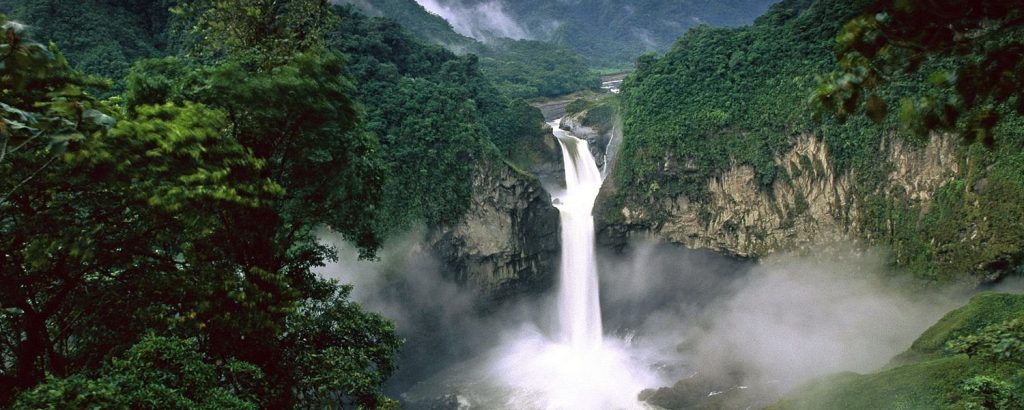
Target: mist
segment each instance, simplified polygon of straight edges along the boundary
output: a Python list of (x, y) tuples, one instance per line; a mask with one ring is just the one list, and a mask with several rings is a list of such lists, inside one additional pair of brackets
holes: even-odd
[(686, 377), (696, 380), (700, 386), (720, 393), (731, 388), (757, 386), (763, 404), (768, 404), (787, 390), (818, 376), (845, 371), (868, 372), (880, 369), (948, 311), (966, 302), (971, 290), (953, 287), (941, 289), (930, 288), (889, 271), (880, 252), (832, 251), (818, 255), (781, 254), (737, 268), (734, 262), (668, 246), (639, 244), (623, 261), (610, 262), (605, 274), (606, 294), (612, 307), (651, 293), (652, 282), (659, 284), (655, 294), (679, 293), (676, 299), (661, 297), (662, 302), (654, 306), (637, 305), (642, 316), (617, 315), (632, 319), (643, 347), (673, 351)]
[(517, 23), (515, 18), (508, 12), (504, 4), (498, 0), (494, 0), (478, 2), (466, 2), (454, 0), (416, 0), (424, 9), (445, 19), (460, 34), (483, 41), (497, 38), (526, 39), (532, 39), (530, 31)]
[[(340, 261), (322, 269), (322, 274), (354, 285), (353, 300), (395, 321), (406, 342), (400, 361), (400, 369), (389, 384), (389, 394), (402, 398), (412, 408), (433, 406), (444, 399), (477, 408), (565, 408), (570, 403), (594, 407), (635, 399), (641, 390), (670, 386), (680, 380), (694, 380), (700, 397), (753, 386), (739, 403), (770, 403), (789, 389), (818, 376), (843, 371), (867, 372), (879, 369), (946, 312), (964, 302), (970, 293), (961, 289), (934, 290), (887, 272), (882, 253), (838, 251), (824, 255), (779, 255), (755, 262), (648, 241), (636, 241), (621, 251), (598, 249), (606, 345), (612, 346), (611, 353), (600, 356), (606, 363), (584, 368), (585, 374), (557, 373), (567, 359), (556, 350), (545, 349), (554, 312), (550, 293), (483, 309), (478, 295), (455, 284), (422, 244), (422, 230), (385, 243), (378, 262), (358, 261), (356, 249), (327, 234), (322, 238), (340, 249)], [(542, 390), (547, 402), (523, 402), (522, 396), (508, 395), (511, 390)], [(594, 396), (605, 389), (620, 389), (615, 397)], [(601, 372), (617, 372), (605, 378), (594, 375)]]

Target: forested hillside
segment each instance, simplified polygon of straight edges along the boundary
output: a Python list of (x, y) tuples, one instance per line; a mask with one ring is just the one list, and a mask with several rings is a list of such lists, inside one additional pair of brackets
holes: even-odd
[(403, 228), (416, 221), (437, 224), (451, 222), (468, 206), (472, 167), (480, 161), (500, 162), (502, 157), (518, 139), (541, 138), (543, 118), (523, 101), (506, 98), (482, 73), (478, 57), (474, 55), (458, 56), (438, 46), (426, 45), (414, 39), (392, 20), (366, 17), (344, 7), (335, 11), (342, 20), (336, 29), (327, 35), (328, 47), (348, 56), (348, 69), (358, 85), (356, 92), (357, 99), (366, 109), (366, 130), (381, 140), (381, 151), (389, 169), (384, 188), (384, 201), (380, 232)]
[[(787, 0), (773, 7), (752, 26), (734, 29), (698, 28), (685, 35), (662, 57), (651, 55), (640, 58), (636, 73), (624, 83), (625, 141), (614, 184), (621, 189), (607, 210), (618, 210), (625, 206), (642, 209), (660, 198), (686, 198), (697, 201), (709, 200), (709, 181), (738, 166), (752, 167), (759, 190), (771, 193), (771, 187), (807, 172), (840, 176), (849, 171), (853, 177), (852, 202), (840, 211), (851, 219), (837, 218), (849, 231), (871, 243), (892, 246), (894, 262), (921, 277), (944, 280), (972, 273), (978, 278), (996, 278), (1018, 271), (1024, 254), (1024, 237), (1020, 235), (1024, 213), (1019, 204), (1024, 198), (1021, 116), (1006, 114), (996, 128), (992, 147), (965, 137), (948, 136), (956, 140), (954, 167), (938, 170), (953, 174), (937, 191), (919, 194), (886, 185), (899, 178), (898, 164), (884, 160), (893, 152), (891, 146), (926, 146), (930, 139), (902, 125), (900, 115), (893, 114), (872, 122), (866, 115), (856, 115), (841, 123), (832, 115), (825, 115), (808, 102), (820, 86), (818, 77), (836, 68), (836, 33), (871, 2), (840, 2), (825, 0)], [(890, 82), (878, 89), (879, 103), (889, 107), (908, 107), (902, 98), (923, 94), (934, 82), (934, 74), (950, 60), (925, 59), (915, 73), (894, 73)], [(825, 143), (832, 170), (822, 169), (822, 163), (787, 165), (777, 160), (802, 135), (811, 135)], [(799, 197), (788, 214), (804, 212), (808, 203)], [(668, 216), (654, 212), (652, 225)], [(903, 117), (913, 117), (913, 104), (904, 110)], [(607, 218), (623, 218), (615, 211), (609, 211)]]
[[(393, 21), (368, 17), (318, 1), (267, 2), (241, 8), (241, 2), (193, 1), (169, 11), (167, 2), (92, 2), (35, 0), (2, 3), (20, 23), (4, 19), (2, 115), (0, 251), (0, 404), (23, 408), (68, 407), (157, 408), (279, 408), (343, 403), (371, 408), (393, 404), (380, 390), (395, 366), (400, 341), (391, 323), (349, 301), (350, 288), (317, 276), (310, 270), (335, 257), (314, 235), (327, 227), (359, 246), (363, 256), (372, 256), (384, 238), (415, 223), (440, 224), (456, 220), (467, 207), (474, 167), (503, 166), (503, 153), (521, 137), (539, 136), (541, 114), (521, 101), (506, 99), (481, 73), (476, 55), (461, 56), (415, 40)], [(89, 89), (115, 98), (98, 100)]]
[(167, 54), (177, 39), (167, 28), (171, 22), (170, 3), (165, 0), (133, 0), (123, 1), (101, 0), (86, 0), (75, 2), (44, 0), (36, 1), (0, 0), (0, 13), (4, 13), (30, 25), (30, 30), (38, 35), (38, 40), (46, 43), (52, 41), (58, 43), (74, 68), (115, 81), (115, 87), (109, 92), (118, 92), (124, 90), (120, 80), (126, 76), (134, 61), (145, 58), (159, 57)]
[(364, 13), (393, 19), (425, 42), (441, 45), (460, 55), (470, 53), (480, 55), (481, 70), (506, 96), (517, 98), (554, 97), (586, 89), (597, 89), (600, 85), (599, 76), (589, 69), (586, 61), (572, 49), (552, 43), (526, 39), (492, 38), (481, 41), (458, 34), (448, 22), (439, 16), (429, 12), (413, 0), (348, 0), (343, 2), (352, 5)]
[[(493, 31), (502, 32), (511, 31), (524, 33), (524, 38), (551, 41), (578, 51), (592, 66), (611, 67), (628, 67), (638, 55), (651, 51), (663, 51), (691, 27), (704, 24), (715, 26), (738, 26), (747, 24), (766, 10), (775, 0), (679, 1), (654, 0), (623, 2), (608, 0), (545, 1), (537, 0), (498, 1), (474, 0), (442, 0), (429, 2), (449, 11), (445, 17), (458, 22), (457, 27), (477, 27), (483, 32)], [(492, 30), (506, 23), (506, 19), (516, 25), (514, 30)], [(495, 9), (504, 13), (496, 15)]]

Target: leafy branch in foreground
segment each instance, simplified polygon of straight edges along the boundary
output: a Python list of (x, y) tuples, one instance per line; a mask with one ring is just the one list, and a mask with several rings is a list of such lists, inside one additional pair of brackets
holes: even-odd
[(903, 95), (898, 113), (904, 126), (918, 135), (941, 130), (960, 130), (967, 141), (981, 140), (990, 145), (994, 143), (993, 129), (1000, 121), (1002, 111), (1011, 110), (1024, 114), (1024, 9), (1020, 1), (988, 0), (970, 1), (948, 0), (876, 0), (867, 6), (864, 13), (848, 22), (838, 35), (836, 53), (839, 68), (819, 80), (819, 85), (811, 100), (843, 120), (862, 111), (874, 121), (881, 122), (890, 112), (888, 97), (900, 92), (882, 90), (895, 77), (925, 70), (931, 88), (920, 95)]

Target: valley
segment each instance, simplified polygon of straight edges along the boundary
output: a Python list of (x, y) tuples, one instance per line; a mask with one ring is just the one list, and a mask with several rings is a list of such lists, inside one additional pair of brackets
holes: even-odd
[(339, 0), (129, 0), (0, 0), (0, 24), (5, 32), (0, 79), (0, 408), (35, 408), (783, 409), (1018, 408), (1024, 404), (1024, 301), (1024, 52), (1023, 7), (1013, 2), (780, 0), (671, 1)]

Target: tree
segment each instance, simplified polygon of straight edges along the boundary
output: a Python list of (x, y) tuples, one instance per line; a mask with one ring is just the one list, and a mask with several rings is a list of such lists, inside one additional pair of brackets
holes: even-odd
[[(139, 310), (141, 306), (182, 303), (172, 297), (183, 278), (196, 279), (233, 279), (233, 267), (207, 268), (205, 264), (190, 265), (195, 244), (209, 238), (218, 225), (219, 207), (260, 208), (282, 193), (280, 185), (258, 176), (264, 163), (221, 131), (226, 123), (223, 114), (198, 105), (145, 107), (134, 120), (115, 120), (113, 107), (94, 100), (81, 90), (86, 81), (69, 69), (60, 52), (26, 40), (16, 25), (7, 22), (2, 103), (2, 196), (0, 200), (0, 300), (2, 337), (0, 369), (0, 402), (7, 402), (15, 390), (27, 388), (42, 380), (44, 373), (66, 375), (94, 363), (111, 349), (130, 340), (147, 325), (165, 321), (182, 311)], [(102, 316), (120, 308), (133, 316), (128, 321)]]
[(324, 33), (335, 23), (328, 0), (193, 0), (182, 3), (171, 10), (193, 23), (191, 30), (196, 39), (191, 51), (196, 57), (219, 59), (229, 57), (238, 60), (247, 60), (259, 68), (268, 69), (285, 61), (297, 53), (323, 48)]
[(981, 140), (990, 145), (995, 142), (992, 130), (999, 122), (1001, 115), (1009, 110), (1024, 113), (1024, 9), (1022, 1), (989, 0), (969, 1), (947, 0), (876, 0), (865, 6), (863, 14), (847, 23), (838, 35), (836, 52), (839, 68), (821, 80), (813, 100), (842, 120), (862, 110), (877, 123), (885, 118), (889, 110), (884, 86), (897, 76), (929, 69), (928, 82), (934, 87), (913, 99), (908, 96), (901, 101), (900, 120), (919, 135), (935, 130), (962, 130), (967, 141)]
[(397, 335), (393, 324), (380, 316), (363, 312), (359, 306), (348, 300), (352, 286), (341, 286), (331, 281), (320, 281), (317, 287), (319, 295), (304, 301), (295, 315), (290, 316), (282, 340), (289, 353), (286, 357), (290, 367), (295, 370), (296, 392), (307, 406), (320, 408), (337, 404), (367, 408), (385, 408), (395, 403), (382, 394), (381, 386), (397, 368), (397, 354), (402, 341)]
[(196, 339), (180, 339), (147, 335), (125, 352), (105, 364), (96, 377), (77, 374), (64, 378), (50, 377), (43, 383), (20, 395), (13, 407), (23, 409), (64, 408), (147, 409), (232, 409), (245, 410), (258, 408), (253, 388), (263, 382), (260, 370), (251, 364), (235, 361), (218, 364), (201, 353)]
[[(358, 130), (358, 111), (347, 95), (352, 92), (337, 56), (315, 53), (290, 55), (277, 65), (247, 66), (247, 59), (205, 65), (169, 59), (143, 64), (122, 105), (96, 100), (82, 89), (98, 83), (71, 70), (57, 49), (28, 41), (19, 25), (0, 21), (7, 35), (3, 49), (0, 148), (0, 404), (8, 405), (18, 392), (27, 407), (80, 403), (119, 408), (264, 407), (325, 406), (335, 402), (384, 403), (381, 385), (394, 368), (393, 356), (400, 343), (387, 320), (357, 309), (339, 285), (318, 279), (309, 269), (330, 257), (330, 249), (315, 242), (314, 230), (325, 225), (339, 230), (371, 252), (376, 246), (371, 223), (379, 177), (375, 170), (375, 140)], [(238, 391), (220, 363), (250, 363), (264, 381)], [(174, 357), (148, 356), (121, 367), (118, 357), (141, 343), (143, 351), (175, 353)], [(183, 375), (152, 364), (168, 360), (199, 373)], [(319, 357), (339, 366), (330, 373), (310, 365)], [(194, 386), (204, 386), (217, 395), (197, 397)], [(170, 338), (158, 343), (146, 338), (147, 333)], [(147, 71), (161, 74), (143, 79)]]

